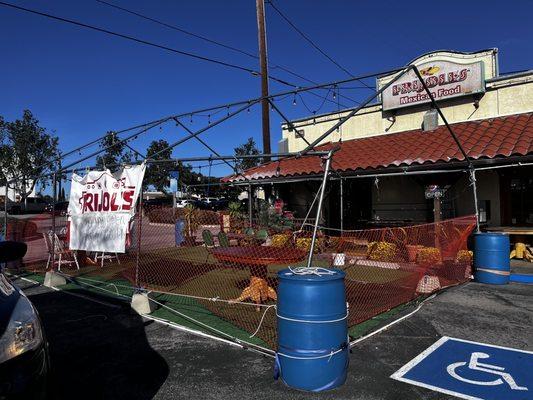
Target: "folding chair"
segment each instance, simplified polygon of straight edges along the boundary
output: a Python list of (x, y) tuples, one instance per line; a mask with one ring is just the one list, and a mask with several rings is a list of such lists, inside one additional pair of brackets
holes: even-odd
[(219, 246), (225, 248), (230, 247), (230, 243), (227, 235), (224, 231), (220, 231), (218, 234), (218, 236)]
[[(76, 253), (65, 247), (62, 241), (58, 238), (57, 234), (51, 232), (43, 233), (47, 249), (49, 254), (47, 264), (47, 270), (49, 265), (50, 261), (52, 261), (52, 267), (57, 261), (58, 271), (62, 270), (60, 265), (65, 264), (69, 265), (73, 263), (75, 264), (78, 270), (80, 269), (76, 254)], [(65, 257), (71, 257), (72, 260), (65, 259)], [(52, 247), (54, 249), (52, 252)]]
[(215, 247), (215, 245), (213, 235), (211, 231), (206, 229), (202, 231), (202, 236), (204, 243), (205, 246), (209, 248)]
[(97, 263), (98, 259), (100, 259), (100, 263), (102, 268), (103, 268), (104, 260), (111, 260), (116, 259), (117, 263), (121, 264), (117, 253), (116, 252), (112, 254), (103, 252), (95, 252), (94, 262)]

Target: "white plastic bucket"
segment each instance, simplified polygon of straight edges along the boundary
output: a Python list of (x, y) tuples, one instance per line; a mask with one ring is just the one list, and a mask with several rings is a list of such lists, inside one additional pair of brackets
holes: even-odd
[(346, 257), (344, 253), (333, 253), (333, 266), (344, 266), (345, 264)]

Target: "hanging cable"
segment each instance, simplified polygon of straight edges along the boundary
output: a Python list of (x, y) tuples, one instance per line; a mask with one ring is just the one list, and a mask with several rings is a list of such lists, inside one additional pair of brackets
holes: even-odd
[[(348, 76), (353, 77), (353, 74), (351, 73), (345, 68), (341, 65), (325, 52), (312, 40), (301, 30), (277, 7), (275, 5), (271, 0), (267, 0), (267, 2), (297, 33), (301, 36), (314, 48), (340, 69), (348, 75)], [(369, 86), (363, 81), (359, 81), (364, 85), (370, 89), (374, 89)]]

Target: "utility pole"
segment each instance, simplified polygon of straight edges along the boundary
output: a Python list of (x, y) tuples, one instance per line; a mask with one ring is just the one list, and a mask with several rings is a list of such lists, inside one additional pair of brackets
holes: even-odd
[[(256, 0), (257, 23), (258, 29), (259, 54), (260, 62), (261, 84), (261, 96), (265, 97), (269, 95), (268, 70), (267, 48), (266, 37), (264, 0)], [(269, 103), (267, 99), (262, 99), (262, 127), (263, 149), (263, 153), (267, 154), (271, 154), (270, 135), (270, 128)], [(268, 161), (269, 159), (264, 158), (264, 161)]]

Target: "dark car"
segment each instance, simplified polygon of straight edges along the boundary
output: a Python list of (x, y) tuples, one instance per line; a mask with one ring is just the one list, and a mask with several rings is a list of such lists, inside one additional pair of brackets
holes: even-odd
[[(0, 268), (0, 399), (45, 399), (47, 395), (47, 385), (50, 366), (48, 345), (39, 316), (33, 305), (23, 292), (11, 283)], [(18, 242), (0, 242), (0, 264), (22, 258), (26, 251), (26, 244)]]
[(214, 211), (221, 211), (227, 209), (229, 204), (229, 200), (227, 199), (222, 198), (217, 200), (210, 202), (209, 204), (210, 208)]
[(55, 205), (51, 204), (48, 204), (45, 209), (46, 212), (57, 216), (64, 216), (67, 214), (69, 202), (67, 201), (59, 201), (61, 202), (56, 202)]
[(194, 207), (201, 210), (210, 210), (211, 208), (210, 204), (202, 200), (194, 200), (192, 203), (193, 207)]
[(173, 198), (169, 196), (164, 196), (166, 197), (160, 197), (152, 199), (143, 199), (142, 204), (144, 209), (148, 208), (148, 209), (160, 207), (164, 207), (168, 206), (172, 207), (173, 202)]

